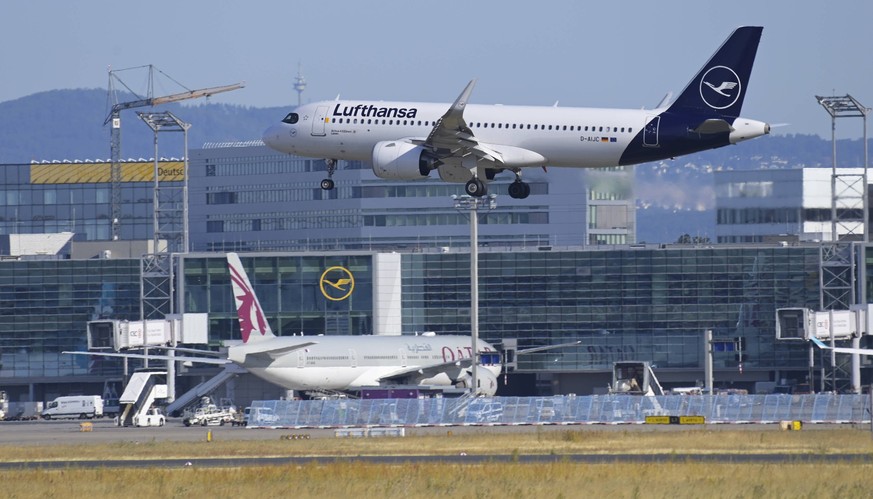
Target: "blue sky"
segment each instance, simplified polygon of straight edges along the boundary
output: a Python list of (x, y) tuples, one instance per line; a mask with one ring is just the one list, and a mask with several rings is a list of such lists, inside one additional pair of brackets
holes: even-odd
[[(258, 107), (296, 105), (293, 83), (299, 62), (308, 83), (304, 101), (343, 98), (451, 102), (471, 78), (479, 79), (471, 102), (482, 103), (608, 107), (654, 107), (669, 90), (677, 94), (735, 27), (742, 25), (763, 25), (764, 31), (742, 115), (772, 123), (790, 123), (777, 133), (813, 133), (830, 138), (831, 119), (813, 95), (852, 95), (868, 107), (873, 107), (873, 2), (857, 0), (835, 2), (786, 0), (714, 2), (667, 0), (655, 2), (502, 1), (442, 2), (386, 1), (223, 1), (207, 0), (130, 2), (105, 0), (76, 1), (5, 1), (0, 21), (1, 102), (56, 88), (107, 88), (107, 67), (124, 68), (152, 64), (191, 89), (245, 81), (247, 88), (212, 97), (211, 101)], [(838, 137), (861, 137), (861, 119), (842, 119), (837, 124)], [(122, 73), (123, 80), (137, 92), (145, 92), (145, 71)], [(158, 80), (156, 95), (181, 91), (167, 80)]]

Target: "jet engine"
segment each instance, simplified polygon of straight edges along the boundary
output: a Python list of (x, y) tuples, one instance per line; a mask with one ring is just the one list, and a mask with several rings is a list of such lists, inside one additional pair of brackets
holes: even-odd
[(372, 169), (376, 176), (385, 179), (410, 180), (422, 179), (428, 177), (430, 172), (438, 167), (438, 160), (428, 149), (402, 141), (383, 141), (376, 144), (373, 151)]
[[(496, 375), (491, 370), (480, 367), (477, 371), (477, 380), (479, 387), (476, 391), (476, 395), (489, 397), (494, 396), (497, 390), (498, 384), (498, 380)], [(461, 378), (456, 384), (457, 387), (462, 388), (470, 388), (472, 381), (472, 373), (470, 370), (466, 370)]]

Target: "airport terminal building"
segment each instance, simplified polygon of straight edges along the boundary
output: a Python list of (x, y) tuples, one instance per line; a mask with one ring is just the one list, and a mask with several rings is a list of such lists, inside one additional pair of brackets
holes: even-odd
[[(665, 386), (689, 386), (703, 379), (705, 329), (722, 338), (743, 338), (744, 353), (719, 353), (714, 357), (716, 386), (750, 388), (758, 381), (806, 380), (810, 373), (807, 344), (775, 341), (775, 308), (818, 307), (820, 296), (820, 246), (816, 243), (687, 245), (634, 245), (632, 171), (592, 172), (552, 169), (545, 175), (530, 175), (532, 195), (524, 200), (509, 199), (500, 180), (490, 186), (498, 194), (496, 209), (480, 215), (480, 338), (495, 344), (516, 340), (519, 350), (580, 340), (580, 346), (519, 356), (501, 391), (516, 394), (588, 394), (604, 390), (615, 360), (651, 361)], [(437, 182), (394, 182), (378, 180), (362, 165), (346, 164), (335, 176), (337, 190), (321, 191), (319, 181), (325, 174), (317, 161), (278, 154), (259, 144), (226, 144), (190, 151), (190, 253), (174, 255), (173, 311), (209, 314), (209, 345), (239, 337), (224, 251), (238, 251), (274, 330), (282, 334), (470, 334), (469, 214), (453, 207), (451, 195), (462, 193), (462, 186)], [(0, 235), (7, 241), (0, 265), (0, 384), (13, 400), (44, 400), (68, 393), (99, 393), (103, 382), (121, 376), (121, 361), (69, 356), (61, 352), (86, 349), (85, 322), (105, 318), (133, 320), (141, 317), (141, 255), (154, 249), (136, 242), (152, 238), (151, 177), (129, 174), (122, 187), (121, 241), (110, 242), (110, 201), (105, 164), (67, 163), (40, 169), (30, 165), (2, 165), (6, 186), (0, 204)], [(328, 268), (340, 266), (355, 275), (355, 291), (340, 301), (327, 298), (318, 281)], [(52, 252), (16, 250), (13, 235), (71, 232), (70, 241)], [(209, 368), (181, 367), (192, 385), (210, 374)]]

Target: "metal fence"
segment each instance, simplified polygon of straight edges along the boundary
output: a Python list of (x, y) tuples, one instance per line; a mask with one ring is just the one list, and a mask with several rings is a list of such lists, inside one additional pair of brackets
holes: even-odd
[(391, 399), (344, 399), (293, 401), (279, 400), (253, 402), (248, 423), (250, 427), (325, 428), (396, 426), (485, 425), (599, 424), (644, 424), (646, 416), (704, 416), (706, 423), (777, 423), (781, 421), (802, 421), (806, 423), (870, 423), (870, 396), (822, 394), (780, 395), (678, 395), (651, 397), (622, 395), (530, 397)]

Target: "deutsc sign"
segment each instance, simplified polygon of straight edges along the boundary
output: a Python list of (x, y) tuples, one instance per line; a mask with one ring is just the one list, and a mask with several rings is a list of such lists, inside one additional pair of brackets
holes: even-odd
[(159, 166), (158, 171), (158, 176), (160, 180), (165, 181), (180, 181), (184, 179), (184, 166), (172, 167), (167, 167)]

